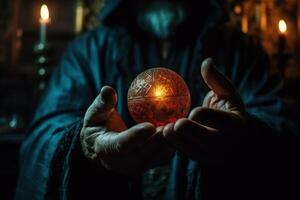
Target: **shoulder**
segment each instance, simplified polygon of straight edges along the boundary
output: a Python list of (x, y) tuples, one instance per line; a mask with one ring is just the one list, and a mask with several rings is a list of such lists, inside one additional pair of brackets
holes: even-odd
[(89, 31), (77, 37), (74, 41), (70, 42), (67, 48), (67, 52), (83, 56), (89, 59), (92, 55), (90, 54), (95, 54), (101, 52), (105, 49), (105, 51), (114, 47), (113, 43), (117, 42), (122, 36), (127, 34), (125, 30), (124, 30), (120, 27), (112, 27), (102, 26), (100, 27), (95, 29), (91, 31)]
[(67, 48), (67, 51), (70, 51), (74, 53), (84, 53), (89, 50), (88, 49), (96, 47), (100, 48), (104, 46), (110, 35), (109, 32), (111, 31), (107, 28), (103, 27), (90, 31), (86, 32), (80, 35), (71, 42), (69, 44)]
[(84, 66), (88, 66), (91, 61), (96, 61), (101, 54), (101, 57), (109, 50), (112, 48), (111, 41), (115, 40), (112, 38), (116, 38), (115, 30), (107, 27), (100, 27), (90, 31), (86, 32), (78, 36), (72, 41), (68, 43), (64, 52), (61, 58), (62, 62), (66, 61), (76, 63)]

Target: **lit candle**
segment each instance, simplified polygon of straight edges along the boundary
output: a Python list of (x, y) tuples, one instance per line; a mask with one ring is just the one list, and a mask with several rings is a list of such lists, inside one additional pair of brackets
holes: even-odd
[(278, 24), (278, 27), (280, 34), (285, 35), (287, 31), (287, 25), (285, 21), (286, 20), (281, 19)]
[(286, 45), (286, 37), (287, 29), (287, 25), (285, 21), (286, 20), (281, 19), (278, 24), (279, 35), (278, 48), (279, 53), (282, 54), (284, 53)]
[(47, 5), (43, 4), (41, 7), (40, 12), (40, 21), (39, 19), (40, 25), (40, 42), (41, 44), (45, 44), (47, 43), (46, 39), (47, 31), (47, 24), (50, 23), (49, 11)]
[(281, 19), (278, 24), (279, 35), (278, 42), (278, 54), (277, 52), (278, 59), (277, 66), (282, 76), (284, 76), (285, 72), (285, 67), (286, 69), (288, 59), (286, 51), (287, 36), (286, 38), (287, 30), (287, 23), (282, 19)]
[(80, 33), (82, 30), (84, 18), (84, 5), (83, 1), (77, 1), (76, 8), (75, 24), (75, 31), (76, 33)]
[(234, 12), (236, 15), (240, 15), (242, 13), (242, 9), (241, 5), (237, 4), (234, 8)]

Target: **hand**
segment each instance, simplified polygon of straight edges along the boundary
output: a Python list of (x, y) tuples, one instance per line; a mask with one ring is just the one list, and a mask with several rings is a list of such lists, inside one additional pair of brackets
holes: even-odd
[(139, 124), (129, 129), (127, 129), (125, 124), (118, 113), (114, 108), (117, 102), (117, 94), (113, 88), (106, 86), (102, 88), (99, 96), (94, 101), (85, 114), (83, 127), (81, 131), (81, 141), (84, 154), (90, 159), (97, 162), (100, 162), (106, 169), (128, 175), (136, 175), (141, 173), (145, 170), (159, 164), (169, 158), (173, 152), (169, 147), (164, 145), (164, 140), (162, 137), (162, 127), (156, 128), (150, 123), (145, 123)]
[(189, 119), (180, 119), (174, 124), (169, 124), (164, 128), (163, 133), (164, 137), (180, 151), (192, 159), (199, 161), (204, 164), (216, 163), (223, 162), (228, 156), (228, 154), (232, 154), (236, 143), (238, 143), (240, 136), (247, 131), (247, 116), (244, 105), (241, 98), (230, 81), (215, 68), (212, 59), (206, 59), (203, 63), (201, 69), (202, 76), (205, 82), (211, 90), (205, 97), (202, 107), (198, 107), (192, 110), (188, 118)]

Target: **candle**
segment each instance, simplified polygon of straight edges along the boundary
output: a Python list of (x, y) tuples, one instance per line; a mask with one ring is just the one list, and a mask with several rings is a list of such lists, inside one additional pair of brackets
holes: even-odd
[(82, 31), (84, 20), (84, 5), (83, 1), (77, 1), (76, 10), (75, 25), (75, 31), (76, 33), (80, 33)]
[(287, 25), (285, 21), (286, 20), (281, 19), (278, 24), (279, 35), (278, 46), (278, 50), (280, 54), (284, 53), (286, 45), (286, 37), (287, 29)]
[(41, 44), (45, 44), (47, 43), (46, 39), (47, 35), (47, 24), (50, 23), (49, 11), (47, 5), (43, 4), (41, 7), (40, 12), (40, 21), (39, 19), (40, 25), (40, 42)]
[(287, 65), (288, 58), (286, 52), (285, 53), (286, 49), (287, 37), (286, 38), (287, 28), (287, 23), (282, 19), (281, 19), (278, 24), (279, 35), (278, 42), (278, 54), (277, 52), (278, 59), (277, 66), (281, 75), (284, 76), (285, 72), (285, 69)]
[(285, 21), (286, 20), (281, 19), (278, 24), (278, 27), (280, 34), (284, 34), (282, 35), (286, 34), (287, 30), (287, 25)]
[(248, 23), (248, 16), (247, 15), (243, 15), (242, 18), (242, 32), (244, 33), (248, 33), (248, 28), (249, 30)]
[(261, 4), (260, 11), (261, 15), (260, 13), (260, 28), (262, 31), (266, 31), (267, 29), (267, 24), (268, 20), (267, 15), (267, 6), (266, 2), (262, 2)]

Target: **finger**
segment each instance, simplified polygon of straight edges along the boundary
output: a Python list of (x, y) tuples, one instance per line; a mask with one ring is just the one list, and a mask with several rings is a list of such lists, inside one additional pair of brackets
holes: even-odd
[(140, 145), (139, 147), (133, 148), (133, 151), (127, 152), (126, 156), (121, 154), (117, 159), (111, 156), (106, 162), (109, 163), (110, 167), (114, 166), (114, 170), (121, 171), (128, 173), (138, 173), (143, 171), (160, 165), (166, 163), (174, 153), (174, 149), (170, 149), (170, 147), (164, 144), (165, 142), (162, 137), (162, 131), (163, 127), (158, 127), (155, 134), (151, 135), (144, 145)]
[(208, 93), (207, 94), (204, 99), (202, 105), (204, 107), (210, 107), (211, 101), (212, 103), (212, 99), (215, 95), (215, 94), (212, 90)]
[(234, 87), (227, 77), (226, 77), (217, 70), (213, 61), (211, 58), (207, 58), (202, 64), (201, 69), (201, 73), (204, 80), (208, 87), (216, 93), (219, 97), (226, 98), (232, 98), (232, 96), (236, 96), (237, 93)]
[(196, 143), (203, 143), (203, 139), (204, 140), (207, 138), (211, 137), (219, 131), (215, 129), (210, 127), (204, 126), (194, 121), (192, 121), (188, 119), (181, 119), (177, 121), (174, 126), (174, 131), (179, 134), (187, 138), (189, 140), (188, 141)]
[(127, 130), (120, 133), (116, 132), (109, 131), (105, 128), (102, 129), (100, 135), (99, 133), (94, 144), (94, 148), (96, 153), (100, 160), (104, 160), (114, 162), (115, 158), (119, 159), (134, 149), (145, 143), (146, 140), (152, 136), (155, 132), (155, 128), (152, 124), (148, 123), (144, 123), (135, 126)]
[(162, 134), (164, 127), (165, 126), (160, 126), (156, 128), (156, 134)]
[(104, 121), (108, 119), (109, 115), (112, 113), (117, 102), (117, 94), (115, 90), (111, 87), (107, 86), (105, 86), (101, 89), (100, 93), (88, 109), (85, 116), (84, 124), (87, 125), (93, 125)]
[(149, 138), (146, 142), (142, 149), (141, 148), (141, 153), (146, 154), (150, 154), (163, 146), (165, 146), (166, 145), (165, 140), (164, 140), (162, 135), (163, 129), (162, 125), (161, 127), (157, 127), (156, 130), (155, 134), (154, 134), (151, 136)]
[[(200, 146), (199, 144), (196, 144), (195, 140), (190, 141), (190, 139), (185, 136), (187, 135), (182, 135), (175, 132), (174, 128), (175, 124), (173, 123), (165, 126), (163, 133), (163, 134), (167, 141), (171, 143), (178, 151), (184, 154), (193, 159), (195, 159), (201, 155), (202, 155), (206, 154), (205, 149), (206, 148), (201, 148)], [(200, 148), (201, 150), (201, 152), (200, 153)]]
[(152, 136), (149, 139), (146, 144), (141, 147), (139, 152), (136, 153), (140, 154), (138, 156), (143, 158), (144, 166), (143, 164), (144, 170), (159, 166), (165, 164), (170, 160), (173, 155), (175, 151), (175, 150), (163, 137), (163, 131), (164, 127), (160, 127), (156, 128), (156, 133)]
[(175, 148), (183, 150), (184, 149), (188, 148), (188, 144), (186, 144), (185, 138), (177, 134), (174, 130), (175, 123), (170, 123), (165, 126), (163, 130), (163, 135), (166, 140), (172, 144)]
[(170, 123), (166, 125), (163, 130), (163, 136), (173, 144), (176, 142), (178, 141), (176, 140), (180, 139), (175, 137), (180, 137), (175, 133), (174, 128), (175, 123)]
[(153, 157), (153, 154), (158, 154), (163, 153), (161, 152), (165, 150), (163, 149), (173, 149), (172, 146), (167, 143), (163, 137), (163, 131), (164, 127), (160, 127), (156, 128), (156, 133), (150, 137), (140, 150), (140, 153), (146, 157)]
[(142, 123), (132, 127), (129, 129), (118, 134), (118, 141), (119, 149), (122, 151), (127, 152), (137, 148), (141, 146), (146, 143), (149, 138), (155, 134), (156, 130), (155, 126), (153, 124), (149, 123)]
[(190, 116), (189, 114), (189, 119), (194, 121), (205, 126), (224, 131), (229, 132), (234, 131), (239, 129), (239, 127), (242, 127), (244, 123), (241, 117), (235, 113), (227, 112), (220, 110), (213, 109), (202, 107), (197, 107), (191, 111)]
[(199, 137), (196, 141), (194, 137), (192, 138), (188, 135), (190, 134), (185, 131), (183, 135), (183, 133), (178, 131), (178, 128), (175, 129), (176, 124), (172, 123), (166, 125), (164, 129), (163, 134), (164, 138), (168, 141), (174, 146), (178, 149), (184, 150), (183, 151), (191, 148), (191, 145), (193, 145), (197, 143), (197, 140), (199, 140)]

